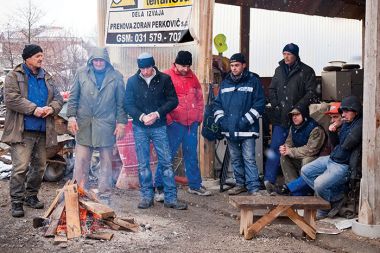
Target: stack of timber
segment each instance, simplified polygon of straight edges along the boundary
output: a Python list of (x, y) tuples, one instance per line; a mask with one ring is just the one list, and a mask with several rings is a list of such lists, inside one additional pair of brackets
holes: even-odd
[(55, 243), (65, 242), (69, 239), (80, 237), (101, 240), (111, 240), (114, 234), (110, 232), (104, 232), (104, 229), (123, 230), (134, 232), (138, 232), (139, 226), (133, 218), (124, 218), (118, 217), (110, 207), (101, 203), (94, 192), (85, 190), (76, 184), (74, 180), (70, 180), (59, 190), (57, 195), (42, 217), (37, 217), (33, 219), (33, 225), (35, 228), (40, 227), (44, 227), (44, 233), (45, 237), (54, 237)]

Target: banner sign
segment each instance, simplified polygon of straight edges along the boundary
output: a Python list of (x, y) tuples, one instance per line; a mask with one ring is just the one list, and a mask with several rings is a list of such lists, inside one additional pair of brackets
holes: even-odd
[(108, 16), (106, 30), (106, 45), (136, 46), (162, 46), (173, 45), (177, 43), (181, 43), (185, 35), (189, 33), (189, 24), (191, 16), (192, 4), (192, 0), (113, 0), (108, 9)]

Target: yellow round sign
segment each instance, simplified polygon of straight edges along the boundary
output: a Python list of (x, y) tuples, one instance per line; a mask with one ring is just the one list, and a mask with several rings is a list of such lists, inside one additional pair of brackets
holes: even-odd
[(226, 42), (226, 36), (223, 34), (219, 34), (214, 37), (214, 43), (215, 47), (219, 53), (223, 53), (223, 52), (227, 51), (228, 48)]

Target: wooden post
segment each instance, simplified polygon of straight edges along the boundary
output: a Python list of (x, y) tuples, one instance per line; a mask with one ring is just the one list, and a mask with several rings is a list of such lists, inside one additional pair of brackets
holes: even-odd
[(245, 57), (246, 63), (249, 70), (249, 59), (250, 47), (249, 43), (250, 39), (250, 8), (248, 7), (240, 7), (240, 51)]
[[(213, 92), (208, 90), (208, 86), (212, 79), (212, 35), (214, 4), (215, 0), (205, 1), (198, 0), (196, 1), (199, 6), (200, 13), (199, 18), (199, 41), (198, 72), (197, 70), (198, 77), (202, 86), (205, 103), (207, 102), (208, 92)], [(199, 158), (200, 164), (201, 174), (203, 177), (210, 178), (214, 177), (214, 169), (215, 145), (214, 141), (211, 142), (205, 139), (200, 135), (199, 147), (200, 159)]]
[(363, 145), (362, 168), (362, 173), (359, 209), (359, 224), (380, 225), (380, 187), (379, 183), (380, 179), (380, 160), (379, 156), (380, 152), (380, 78), (379, 74), (380, 68), (380, 57), (379, 53), (380, 47), (380, 3), (376, 0), (366, 0), (365, 45), (364, 68), (363, 129)]
[(97, 2), (97, 11), (98, 19), (97, 17), (98, 23), (98, 46), (100, 47), (104, 47), (105, 45), (105, 29), (107, 10), (107, 2), (109, 1), (99, 0)]

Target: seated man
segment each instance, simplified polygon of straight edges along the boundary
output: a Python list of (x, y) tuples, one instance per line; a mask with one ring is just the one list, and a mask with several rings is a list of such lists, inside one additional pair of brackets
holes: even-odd
[(281, 155), (280, 161), (283, 174), (285, 179), (285, 183), (288, 183), (298, 177), (302, 166), (316, 159), (325, 142), (326, 136), (324, 130), (315, 120), (310, 117), (308, 108), (296, 107), (289, 113), (289, 117), (292, 121), (288, 136), (284, 144), (280, 146), (279, 151)]
[[(330, 105), (329, 111), (325, 112), (325, 114), (330, 116), (331, 120), (330, 121), (329, 131), (328, 133), (329, 137), (328, 139), (329, 145), (332, 149), (337, 143), (337, 134), (340, 130), (342, 125), (342, 119), (341, 115), (338, 110), (341, 104), (340, 102), (335, 102)], [(300, 175), (298, 178), (290, 181), (283, 185), (282, 188), (277, 191), (278, 194), (285, 195), (300, 196), (311, 195), (315, 193), (306, 183)]]
[[(339, 209), (344, 200), (344, 194), (350, 175), (349, 162), (352, 151), (362, 142), (362, 107), (357, 97), (353, 96), (350, 96), (343, 99), (339, 111), (342, 115), (343, 122), (340, 132), (335, 134), (339, 141), (329, 156), (321, 157), (306, 165), (301, 170), (301, 175), (303, 179), (315, 192), (315, 194), (330, 202), (333, 210)], [(317, 214), (317, 218), (328, 217), (330, 210), (318, 210)]]

